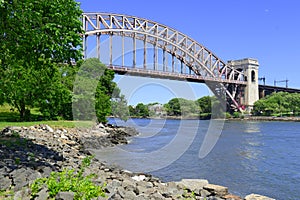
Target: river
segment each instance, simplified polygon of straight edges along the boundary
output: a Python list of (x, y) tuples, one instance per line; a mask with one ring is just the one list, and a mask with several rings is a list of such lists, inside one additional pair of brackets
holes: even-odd
[[(127, 145), (96, 151), (96, 157), (111, 164), (116, 164), (128, 170), (139, 172), (149, 172), (165, 181), (178, 181), (184, 178), (194, 178), (207, 179), (211, 183), (227, 186), (230, 192), (237, 195), (244, 196), (251, 193), (255, 193), (272, 197), (278, 199), (300, 199), (300, 122), (273, 122), (231, 121), (220, 122), (214, 124), (209, 120), (176, 120), (132, 119), (125, 123), (118, 120), (110, 119), (110, 123), (119, 125), (132, 126), (136, 128), (141, 134), (137, 137), (131, 138), (131, 142)], [(206, 150), (199, 154), (202, 145)]]

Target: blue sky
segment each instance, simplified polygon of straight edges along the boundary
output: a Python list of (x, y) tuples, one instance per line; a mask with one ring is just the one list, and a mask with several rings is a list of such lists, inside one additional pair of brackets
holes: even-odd
[[(171, 27), (180, 31), (194, 39), (209, 49), (220, 58), (225, 61), (250, 57), (258, 59), (260, 64), (259, 75), (261, 77), (265, 76), (267, 85), (273, 85), (275, 79), (280, 80), (289, 79), (289, 86), (295, 88), (300, 88), (300, 80), (299, 75), (300, 63), (296, 61), (300, 56), (300, 1), (296, 0), (230, 0), (226, 1), (222, 0), (187, 0), (183, 1), (157, 0), (146, 1), (136, 0), (128, 0), (124, 1), (116, 0), (103, 1), (97, 0), (80, 0), (82, 8), (84, 12), (108, 12), (132, 15), (153, 20)], [(146, 103), (156, 99), (164, 103), (171, 97), (172, 89), (165, 87), (159, 87), (161, 80), (156, 80), (159, 84), (151, 88), (150, 86), (153, 80), (143, 80), (148, 83), (144, 88), (134, 88), (135, 92), (128, 98), (130, 104), (136, 104), (140, 100)], [(193, 84), (191, 86), (195, 92), (195, 98), (209, 94), (207, 87)], [(120, 76), (117, 80), (123, 79), (123, 83), (120, 89), (126, 89), (125, 78)], [(284, 82), (276, 85), (285, 86)], [(180, 84), (175, 82), (171, 84)], [(188, 83), (181, 83), (185, 85)]]

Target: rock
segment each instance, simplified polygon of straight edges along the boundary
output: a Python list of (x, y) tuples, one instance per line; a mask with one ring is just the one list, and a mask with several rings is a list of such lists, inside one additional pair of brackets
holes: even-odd
[(229, 194), (222, 197), (223, 198), (227, 200), (244, 200), (240, 197), (232, 194)]
[(55, 198), (57, 200), (73, 200), (75, 195), (75, 193), (73, 192), (58, 192)]
[(183, 187), (183, 189), (190, 189), (188, 190), (193, 191), (201, 189), (205, 186), (209, 184), (209, 182), (207, 180), (203, 179), (183, 179), (179, 182), (176, 182), (177, 185), (181, 187)]
[(29, 188), (25, 188), (19, 191), (15, 192), (14, 196), (14, 200), (30, 200), (30, 190)]
[(211, 196), (205, 199), (204, 197), (204, 200), (225, 200), (222, 198), (214, 196)]
[(248, 194), (245, 198), (245, 200), (276, 200), (274, 199), (269, 197), (256, 194), (250, 194), (249, 196)]
[(125, 196), (124, 194), (124, 199), (132, 199), (132, 200), (136, 199), (136, 194), (132, 191), (126, 191)]
[(148, 193), (148, 189), (142, 186), (139, 186), (139, 184), (136, 188), (136, 192), (139, 196), (139, 194), (144, 194)]
[(98, 128), (104, 129), (106, 127), (101, 123), (99, 123), (97, 127)]
[(143, 181), (146, 177), (145, 175), (140, 175), (132, 177), (133, 180), (139, 181)]
[[(172, 197), (175, 193), (178, 194), (178, 190), (177, 185), (173, 185), (173, 188), (171, 184), (169, 187), (166, 183), (166, 185), (162, 185), (156, 190), (165, 197), (167, 198)], [(183, 194), (183, 191), (182, 192)]]
[(6, 190), (10, 188), (12, 184), (11, 178), (10, 180), (8, 177), (1, 177), (0, 175), (0, 187), (1, 189), (0, 190)]
[(48, 195), (47, 188), (43, 188), (42, 190), (38, 192), (36, 199), (37, 200), (47, 200), (48, 199)]
[(164, 200), (165, 198), (163, 195), (158, 192), (150, 195), (151, 198), (149, 199), (160, 200)]
[(141, 181), (137, 182), (137, 185), (145, 188), (152, 188), (153, 187), (153, 183), (144, 181)]
[(211, 184), (208, 184), (206, 185), (202, 188), (210, 192), (215, 195), (220, 196), (218, 197), (222, 197), (228, 194), (228, 188), (223, 186)]
[(66, 135), (62, 134), (61, 133), (61, 138), (64, 139), (69, 139)]
[(204, 189), (200, 189), (200, 191), (199, 192), (201, 197), (207, 197), (211, 195), (212, 194), (208, 191)]
[(118, 194), (112, 194), (114, 195), (111, 195), (106, 199), (111, 200), (122, 200), (123, 198)]
[(149, 200), (150, 199), (149, 195), (141, 194), (137, 196), (136, 196), (135, 200)]
[(55, 131), (48, 125), (45, 125), (46, 130), (52, 133)]
[(136, 189), (136, 183), (128, 179), (125, 179), (122, 183), (122, 188), (123, 186), (126, 190), (133, 191)]
[(119, 187), (117, 188), (117, 192), (123, 199), (125, 197), (126, 191), (123, 187)]

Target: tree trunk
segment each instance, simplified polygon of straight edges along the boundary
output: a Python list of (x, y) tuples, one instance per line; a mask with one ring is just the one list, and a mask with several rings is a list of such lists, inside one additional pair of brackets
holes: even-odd
[(23, 121), (21, 122), (25, 121), (26, 109), (25, 104), (22, 104), (21, 102), (19, 113), (20, 111), (20, 121)]
[(22, 102), (20, 102), (19, 109), (20, 117), (20, 121), (30, 121), (30, 111), (28, 108), (27, 110), (25, 104), (22, 100)]

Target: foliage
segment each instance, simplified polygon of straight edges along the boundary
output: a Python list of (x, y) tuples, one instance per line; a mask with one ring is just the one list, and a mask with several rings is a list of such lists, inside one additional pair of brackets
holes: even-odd
[(200, 98), (197, 101), (198, 106), (199, 106), (202, 113), (211, 113), (212, 103), (212, 97), (208, 96), (204, 96)]
[(129, 108), (130, 116), (139, 117), (144, 117), (142, 118), (149, 117), (149, 110), (148, 106), (142, 103), (138, 103), (135, 107), (129, 106)]
[(50, 198), (54, 198), (60, 192), (66, 191), (70, 191), (75, 193), (75, 199), (82, 199), (86, 200), (101, 196), (105, 198), (105, 194), (101, 187), (94, 184), (91, 179), (96, 175), (90, 174), (92, 175), (84, 176), (83, 175), (85, 168), (89, 166), (91, 162), (92, 157), (86, 157), (82, 162), (79, 172), (75, 173), (74, 169), (65, 169), (61, 172), (52, 172), (48, 178), (40, 178), (35, 180), (31, 186), (32, 196), (33, 199), (37, 194), (43, 187), (45, 184), (48, 188)]
[(12, 189), (8, 189), (10, 190), (0, 190), (0, 199), (11, 200), (15, 199), (14, 198), (14, 190)]
[(259, 100), (254, 103), (254, 107), (252, 113), (259, 116), (261, 115), (264, 116), (275, 116), (292, 115), (296, 116), (299, 115), (300, 109), (300, 94), (296, 93), (278, 92), (279, 93), (274, 93)]
[(173, 116), (199, 116), (200, 108), (196, 103), (195, 101), (189, 100), (182, 98), (173, 98), (166, 104), (164, 106), (166, 110), (168, 115)]
[(240, 118), (240, 113), (238, 112), (233, 112), (233, 118)]
[[(103, 65), (105, 68), (104, 75), (102, 76), (101, 77), (96, 89), (96, 93), (95, 96), (96, 100), (95, 105), (96, 113), (98, 121), (101, 122), (106, 123), (107, 121), (106, 117), (112, 113), (112, 106), (111, 99), (115, 89), (117, 88), (117, 86), (115, 82), (113, 82), (114, 76), (114, 71), (108, 69)], [(116, 102), (119, 97), (120, 96), (115, 96), (115, 100)]]
[(30, 109), (34, 107), (37, 102), (49, 99), (47, 92), (55, 79), (55, 75), (59, 69), (59, 63), (69, 63), (73, 60), (77, 60), (81, 58), (81, 51), (79, 47), (81, 43), (80, 33), (82, 33), (82, 29), (80, 17), (82, 12), (77, 2), (73, 0), (67, 0), (55, 1), (47, 0), (41, 1), (29, 0), (17, 1), (3, 0), (0, 9), (0, 73), (0, 103), (6, 102), (17, 109), (20, 114), (20, 120), (30, 120)]
[(114, 76), (114, 71), (109, 69), (96, 58), (91, 58), (84, 61), (79, 69), (74, 83), (73, 94), (73, 112), (75, 120), (93, 120), (93, 118), (97, 118), (98, 122), (106, 123), (107, 121), (106, 117), (111, 114), (115, 114), (122, 119), (126, 119), (126, 110), (122, 110), (127, 106), (127, 102), (124, 96), (120, 94), (120, 90), (117, 86), (115, 82), (113, 82)]
[(44, 119), (49, 120), (60, 120), (58, 119), (73, 120), (72, 109), (72, 96), (73, 84), (78, 66), (66, 65), (60, 65), (53, 75), (52, 82), (50, 82), (48, 86), (44, 92), (46, 94), (45, 98), (40, 99), (38, 103), (36, 103), (36, 107), (38, 107), (43, 116)]
[[(111, 101), (112, 107), (112, 116), (119, 118), (125, 121), (129, 120), (128, 119), (129, 113), (129, 109), (127, 105), (127, 99), (126, 101), (125, 96), (120, 94), (120, 90), (118, 90), (118, 92), (114, 94), (114, 95)], [(116, 89), (117, 91), (117, 88)]]
[(192, 200), (196, 199), (196, 196), (194, 191), (189, 192), (189, 190), (188, 189), (184, 189), (184, 191), (183, 196), (185, 200)]

